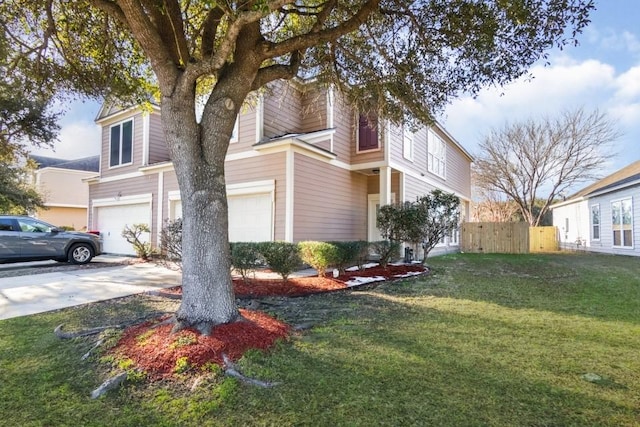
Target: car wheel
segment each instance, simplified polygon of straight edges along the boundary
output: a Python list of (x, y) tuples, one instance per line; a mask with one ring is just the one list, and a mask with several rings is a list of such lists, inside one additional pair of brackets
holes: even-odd
[(93, 254), (93, 250), (89, 244), (83, 243), (73, 244), (68, 254), (68, 261), (74, 264), (85, 264), (91, 261)]

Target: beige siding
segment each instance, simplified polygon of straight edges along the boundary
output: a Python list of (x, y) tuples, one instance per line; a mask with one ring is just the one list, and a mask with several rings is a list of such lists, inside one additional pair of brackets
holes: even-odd
[(355, 131), (355, 120), (352, 108), (348, 105), (336, 89), (334, 100), (334, 127), (336, 130), (334, 136), (334, 152), (339, 160), (346, 163), (350, 163), (353, 155), (355, 155)]
[(88, 219), (89, 224), (89, 228), (92, 228), (93, 222), (93, 200), (100, 199), (111, 199), (115, 202), (121, 197), (142, 195), (145, 194), (152, 194), (152, 224), (150, 224), (152, 231), (152, 235), (158, 232), (157, 216), (158, 192), (158, 174), (151, 174), (143, 176), (132, 178), (125, 180), (102, 183), (90, 184), (89, 189), (90, 203)]
[(256, 144), (256, 106), (248, 104), (242, 108), (238, 118), (238, 131), (239, 137), (237, 142), (230, 143), (228, 151), (228, 154), (232, 154), (240, 152), (252, 150), (252, 145)]
[(302, 118), (301, 129), (302, 132), (310, 132), (325, 129), (327, 128), (327, 94), (326, 89), (320, 87), (308, 85), (302, 94), (301, 103), (302, 108), (300, 113)]
[(96, 172), (89, 172), (64, 169), (50, 168), (44, 168), (36, 172), (37, 180), (38, 192), (42, 195), (46, 205), (54, 206), (59, 205), (74, 205), (73, 207), (88, 207), (88, 185), (81, 180), (96, 175)]
[(471, 197), (470, 186), (471, 188), (471, 175), (470, 162), (466, 156), (456, 147), (448, 144), (447, 151), (446, 167), (447, 171), (447, 183), (451, 188), (469, 198)]
[(302, 129), (302, 116), (300, 113), (302, 109), (301, 94), (299, 90), (293, 85), (282, 82), (278, 82), (270, 87), (269, 91), (264, 97), (264, 137), (271, 138), (290, 133), (300, 133)]
[[(346, 171), (296, 153), (295, 157), (294, 226), (294, 241), (309, 240), (366, 240), (367, 232), (366, 228), (367, 216), (367, 181), (364, 175)], [(318, 186), (322, 182), (326, 185)]]
[(56, 207), (52, 207), (45, 210), (39, 210), (35, 216), (43, 221), (44, 221), (57, 226), (69, 226), (75, 228), (73, 230), (82, 231), (87, 229), (87, 208)]
[(109, 167), (110, 157), (110, 130), (112, 125), (116, 125), (130, 119), (114, 123), (111, 125), (107, 125), (102, 128), (102, 142), (101, 161), (100, 168), (102, 177), (108, 177), (137, 171), (138, 167), (142, 166), (143, 155), (142, 157), (143, 143), (143, 126), (142, 113), (138, 113), (134, 116), (133, 131), (133, 153), (132, 164), (125, 166)]
[(405, 176), (405, 190), (404, 201), (414, 201), (418, 198), (426, 195), (436, 188), (422, 181), (410, 176)]
[(275, 193), (274, 240), (284, 240), (285, 236), (285, 226), (286, 166), (286, 154), (283, 152), (239, 160), (226, 162), (226, 185), (265, 180), (275, 180)]
[(169, 161), (170, 157), (168, 149), (166, 145), (161, 121), (161, 117), (159, 113), (155, 112), (150, 114), (149, 121), (149, 164), (152, 164)]
[[(367, 176), (367, 194), (380, 194), (380, 179), (378, 175), (372, 176)], [(401, 175), (396, 172), (392, 172), (391, 179), (391, 192), (395, 194), (398, 201), (400, 197), (400, 181)]]

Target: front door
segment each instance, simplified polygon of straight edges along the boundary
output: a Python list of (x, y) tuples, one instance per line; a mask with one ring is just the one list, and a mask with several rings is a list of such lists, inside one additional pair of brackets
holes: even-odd
[[(380, 207), (380, 194), (368, 194), (368, 242), (374, 242), (383, 240), (380, 231), (377, 227), (377, 215), (379, 211)], [(395, 193), (392, 193), (391, 199), (393, 204), (395, 202)]]

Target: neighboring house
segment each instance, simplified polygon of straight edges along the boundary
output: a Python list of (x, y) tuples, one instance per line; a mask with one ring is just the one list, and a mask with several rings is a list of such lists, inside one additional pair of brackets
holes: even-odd
[[(229, 211), (229, 235), (231, 241), (381, 240), (376, 225), (376, 213), (380, 205), (397, 201), (412, 201), (436, 188), (455, 193), (462, 200), (462, 220), (468, 220), (470, 195), (470, 155), (439, 124), (415, 132), (360, 116), (341, 101), (333, 90), (322, 89), (311, 83), (289, 82), (278, 84), (251, 105), (247, 105), (239, 115), (226, 158), (226, 174)], [(102, 153), (99, 174), (90, 180), (90, 227), (102, 232), (105, 253), (133, 254), (132, 247), (120, 236), (124, 226), (139, 223), (150, 224), (152, 244), (159, 245), (159, 234), (165, 220), (181, 217), (182, 207), (176, 176), (163, 138), (160, 107), (119, 109), (105, 104), (95, 120), (102, 128)], [(458, 234), (454, 233), (442, 243), (441, 249), (457, 249)]]
[(622, 169), (588, 186), (564, 201), (552, 206), (554, 225), (558, 227), (560, 234), (560, 243), (562, 248), (581, 248), (591, 251), (640, 256), (640, 161), (636, 161)]
[(63, 159), (34, 155), (29, 155), (30, 159), (37, 163), (37, 168), (33, 173), (32, 179), (38, 191), (42, 195), (47, 209), (38, 210), (35, 215), (39, 219), (57, 226), (67, 226), (72, 227), (76, 230), (87, 230), (89, 192), (88, 185), (84, 180), (95, 175), (99, 170), (100, 157), (96, 156), (72, 160)]

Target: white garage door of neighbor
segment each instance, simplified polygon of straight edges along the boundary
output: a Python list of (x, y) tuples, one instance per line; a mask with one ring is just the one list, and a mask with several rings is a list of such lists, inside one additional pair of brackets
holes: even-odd
[(247, 242), (251, 241), (255, 242), (268, 241), (272, 240), (272, 197), (270, 193), (259, 194), (232, 196), (228, 197), (229, 215), (229, 240), (232, 242)]
[[(266, 241), (271, 241), (273, 228), (272, 197), (270, 193), (258, 194), (232, 196), (228, 196), (229, 220), (229, 238), (231, 242)], [(182, 207), (180, 201), (176, 201), (173, 207), (175, 217), (182, 217)]]
[[(121, 235), (123, 229), (127, 226), (131, 227), (132, 225), (141, 223), (149, 225), (150, 217), (150, 206), (147, 202), (140, 204), (132, 204), (116, 206), (106, 206), (97, 208), (95, 213), (97, 220), (95, 223), (97, 228), (101, 233), (103, 241), (103, 252), (107, 253), (129, 255), (135, 255), (132, 245), (125, 240)], [(146, 233), (141, 236), (141, 241), (150, 241), (149, 233)]]

